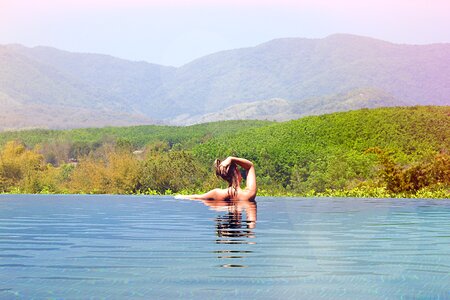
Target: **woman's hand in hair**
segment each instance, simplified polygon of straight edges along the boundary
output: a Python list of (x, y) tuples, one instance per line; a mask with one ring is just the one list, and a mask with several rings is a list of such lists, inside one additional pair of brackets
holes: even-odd
[(220, 163), (220, 168), (224, 170), (226, 170), (232, 162), (232, 157), (228, 157)]
[(234, 163), (238, 165), (248, 171), (249, 169), (253, 167), (253, 163), (247, 159), (229, 156), (220, 164), (227, 168), (231, 163)]

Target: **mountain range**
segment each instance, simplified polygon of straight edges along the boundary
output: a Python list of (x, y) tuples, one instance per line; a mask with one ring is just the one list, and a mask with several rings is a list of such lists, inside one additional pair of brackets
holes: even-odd
[(335, 34), (322, 39), (286, 38), (273, 40), (253, 47), (223, 51), (202, 57), (178, 68), (142, 62), (130, 61), (106, 55), (68, 52), (48, 47), (37, 47), (31, 48), (19, 45), (0, 45), (0, 130), (31, 128), (64, 128), (150, 124), (170, 124), (183, 125), (227, 119), (256, 119), (285, 120), (298, 118), (305, 115), (319, 114), (367, 107), (425, 105), (450, 105), (450, 44), (404, 45), (353, 35)]

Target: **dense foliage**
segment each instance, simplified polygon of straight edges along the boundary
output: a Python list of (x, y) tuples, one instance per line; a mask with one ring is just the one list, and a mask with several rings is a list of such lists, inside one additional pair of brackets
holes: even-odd
[(311, 117), (283, 123), (256, 122), (250, 121), (222, 122), (186, 127), (168, 127), (148, 126), (60, 131), (29, 131), (0, 134), (0, 141), (7, 141), (0, 152), (0, 192), (100, 193), (188, 193), (205, 191), (222, 183), (213, 176), (211, 165), (213, 159), (232, 155), (245, 157), (255, 162), (260, 195), (309, 195), (425, 197), (449, 197), (450, 177), (450, 107), (413, 107), (409, 108), (397, 108), (369, 109)]
[(108, 144), (129, 145), (134, 149), (140, 149), (149, 144), (159, 142), (167, 142), (170, 148), (177, 149), (189, 149), (198, 144), (205, 142), (213, 137), (217, 137), (228, 134), (251, 128), (264, 126), (272, 123), (265, 121), (225, 121), (213, 123), (202, 124), (184, 127), (147, 125), (143, 126), (121, 127), (87, 128), (67, 130), (47, 130), (41, 129), (5, 132), (0, 132), (0, 146), (11, 140), (19, 141), (25, 144), (27, 148), (32, 148), (39, 144), (43, 149), (42, 153), (46, 156), (46, 160), (52, 164), (56, 164), (62, 161), (66, 162), (71, 158), (78, 158), (94, 151), (103, 145)]
[(295, 194), (322, 193), (328, 190), (351, 190), (357, 188), (377, 187), (384, 186), (389, 193), (413, 193), (421, 188), (439, 183), (450, 183), (448, 173), (427, 184), (420, 184), (413, 188), (400, 187), (392, 190), (386, 176), (386, 166), (377, 154), (368, 150), (375, 147), (381, 148), (385, 156), (400, 170), (408, 169), (439, 168), (439, 163), (433, 164), (435, 160), (448, 162), (448, 151), (450, 147), (450, 107), (414, 107), (412, 108), (387, 108), (370, 110), (366, 109), (355, 111), (303, 118), (298, 120), (275, 124), (242, 132), (231, 137), (219, 137), (195, 148), (195, 153), (207, 161), (232, 154), (249, 158), (256, 163), (261, 188), (268, 191), (291, 192)]

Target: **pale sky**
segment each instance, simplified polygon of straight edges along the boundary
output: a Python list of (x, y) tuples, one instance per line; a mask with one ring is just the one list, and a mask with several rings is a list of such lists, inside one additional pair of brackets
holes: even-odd
[(44, 45), (70, 51), (108, 54), (123, 58), (167, 65), (179, 66), (204, 55), (223, 50), (252, 46), (277, 38), (290, 37), (322, 38), (334, 33), (349, 33), (377, 38), (397, 43), (420, 44), (450, 42), (450, 0), (258, 0), (195, 0), (189, 1), (171, 0), (0, 0), (0, 44), (18, 43), (28, 46)]

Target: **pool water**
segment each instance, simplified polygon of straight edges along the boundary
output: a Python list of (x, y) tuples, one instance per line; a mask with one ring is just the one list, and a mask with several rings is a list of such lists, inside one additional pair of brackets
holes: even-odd
[(450, 299), (450, 200), (327, 198), (279, 198), (259, 197), (253, 202), (231, 206), (215, 203), (174, 199), (168, 196), (0, 195), (0, 299), (159, 299), (163, 298), (204, 299), (343, 299)]

